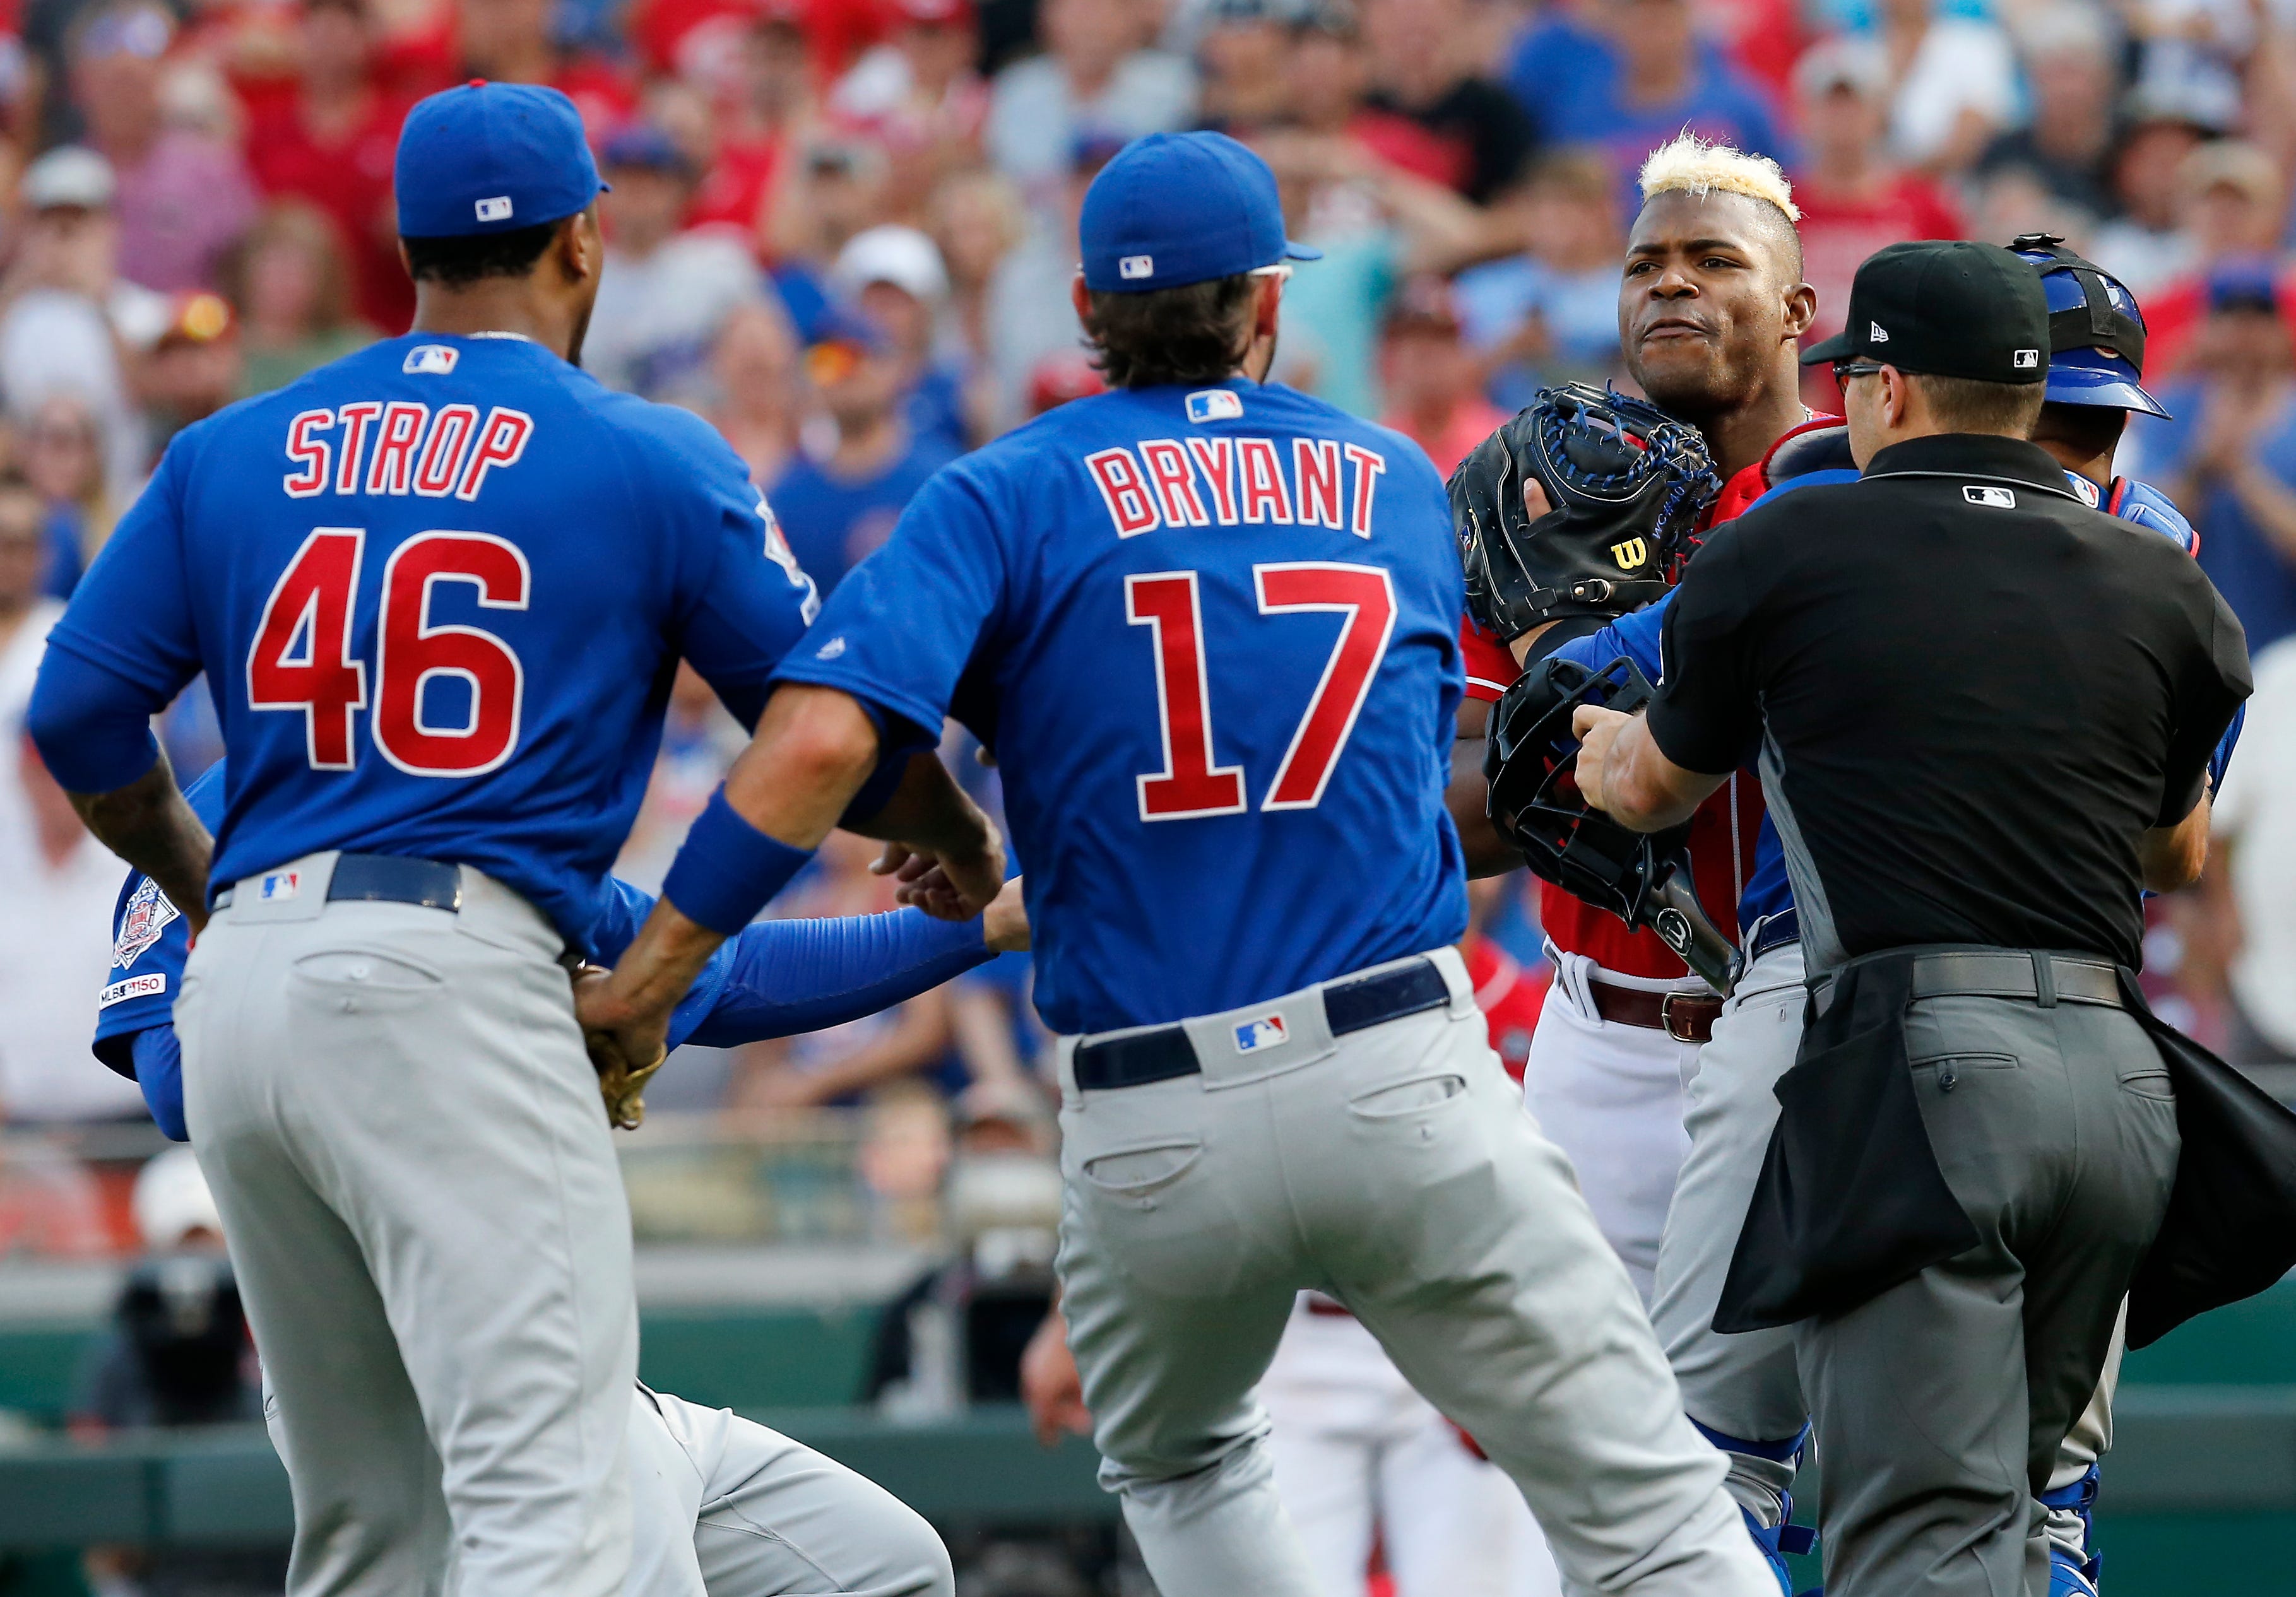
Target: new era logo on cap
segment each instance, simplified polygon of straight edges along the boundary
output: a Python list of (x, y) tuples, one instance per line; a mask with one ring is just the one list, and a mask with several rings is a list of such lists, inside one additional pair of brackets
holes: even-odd
[(479, 199), (474, 207), (477, 220), (485, 223), (504, 220), (512, 217), (513, 208), (512, 199), (506, 195)]
[(1885, 343), (1889, 341), (1889, 333), (1877, 323), (1870, 323), (1869, 327), (1869, 343)]
[(1126, 280), (1139, 280), (1152, 277), (1154, 272), (1153, 257), (1145, 254), (1123, 257), (1119, 263), (1119, 275)]

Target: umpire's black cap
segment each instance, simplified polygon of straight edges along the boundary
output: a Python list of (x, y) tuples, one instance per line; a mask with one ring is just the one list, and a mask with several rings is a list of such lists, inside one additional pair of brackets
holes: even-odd
[(1871, 256), (1855, 274), (1844, 332), (1802, 352), (1802, 364), (1822, 364), (1859, 357), (1892, 365), (1905, 372), (2006, 383), (2041, 383), (2046, 381), (2051, 343), (2047, 300), (2039, 278), (2028, 263), (1997, 244), (1970, 241), (1922, 241), (1893, 244)]

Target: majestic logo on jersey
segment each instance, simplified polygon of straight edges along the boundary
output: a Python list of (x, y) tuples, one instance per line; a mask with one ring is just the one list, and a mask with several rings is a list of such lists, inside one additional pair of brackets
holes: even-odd
[(122, 970), (131, 968), (140, 955), (157, 943), (167, 925), (178, 918), (180, 913), (150, 878), (144, 878), (129, 897), (112, 952), (112, 965)]
[[(416, 401), (359, 401), (297, 413), (288, 423), (284, 453), (298, 467), (282, 479), (288, 496), (305, 499), (324, 494), (477, 498), (491, 471), (516, 465), (534, 435), (534, 420), (524, 412), (496, 405), (482, 420), (475, 405), (454, 402), (436, 408)], [(448, 370), (457, 351), (443, 347), (423, 347), (409, 352), (405, 369), (414, 373), (417, 358), (431, 351), (448, 358)]]
[[(1300, 436), (1288, 439), (1218, 436), (1143, 440), (1136, 446), (1103, 448), (1084, 458), (1119, 538), (1133, 537), (1157, 528), (1268, 524), (1317, 525), (1369, 538), (1377, 479), (1387, 471), (1383, 455), (1356, 444)], [(1208, 391), (1206, 397), (1232, 398), (1223, 391)]]
[(1220, 420), (1240, 419), (1243, 414), (1243, 405), (1240, 396), (1227, 389), (1212, 389), (1190, 393), (1185, 399), (1185, 413), (1190, 422), (1200, 425)]
[(163, 995), (167, 989), (167, 976), (157, 972), (127, 979), (106, 986), (99, 994), (98, 1009), (108, 1008), (134, 998)]
[(510, 219), (513, 213), (512, 200), (507, 196), (497, 196), (478, 200), (474, 206), (476, 219), (483, 223)]
[(1119, 263), (1120, 278), (1124, 280), (1140, 280), (1152, 277), (1154, 271), (1152, 257), (1149, 255), (1136, 255), (1121, 258)]
[(1611, 545), (1610, 551), (1621, 571), (1632, 571), (1642, 566), (1647, 559), (1648, 546), (1645, 538), (1636, 536)]
[(445, 375), (453, 373), (459, 357), (459, 351), (451, 346), (422, 345), (410, 349), (404, 359), (401, 371), (406, 374)]
[(258, 898), (264, 901), (288, 900), (297, 897), (299, 892), (299, 872), (267, 873), (261, 877), (258, 890)]
[(1236, 1025), (1233, 1029), (1238, 1053), (1245, 1053), (1281, 1045), (1290, 1040), (1283, 1016), (1278, 1011)]
[(2014, 508), (2016, 504), (2015, 494), (2008, 488), (1990, 486), (1965, 485), (1963, 490), (1966, 501), (1972, 504), (1993, 508)]

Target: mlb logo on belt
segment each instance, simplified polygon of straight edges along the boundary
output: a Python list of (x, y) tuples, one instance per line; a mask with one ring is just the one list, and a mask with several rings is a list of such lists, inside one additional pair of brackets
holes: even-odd
[(298, 896), (299, 889), (299, 873), (292, 872), (267, 873), (260, 879), (257, 897), (263, 901), (292, 899)]
[(1281, 1045), (1288, 1041), (1288, 1032), (1282, 1013), (1276, 1012), (1239, 1024), (1234, 1028), (1236, 1048), (1240, 1054)]
[(1237, 419), (1243, 415), (1242, 402), (1238, 395), (1226, 389), (1193, 392), (1185, 397), (1186, 418), (1193, 423), (1201, 424), (1218, 420)]
[(460, 352), (453, 347), (424, 344), (409, 350), (404, 360), (402, 368), (403, 373), (446, 375), (453, 373)]
[(1964, 490), (1965, 499), (1972, 504), (1994, 508), (2014, 508), (2016, 504), (2015, 493), (2005, 487), (1965, 484)]

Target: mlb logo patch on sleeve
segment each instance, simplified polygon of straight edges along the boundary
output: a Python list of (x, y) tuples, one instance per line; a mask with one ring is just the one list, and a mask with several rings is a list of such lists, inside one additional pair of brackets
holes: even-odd
[(1239, 1024), (1233, 1028), (1238, 1053), (1248, 1053), (1267, 1048), (1279, 1046), (1288, 1041), (1288, 1031), (1282, 1013), (1275, 1012)]
[(422, 345), (410, 349), (403, 361), (402, 371), (407, 374), (445, 375), (453, 373), (460, 352), (453, 347), (435, 345)]
[(158, 942), (166, 926), (179, 917), (179, 912), (151, 879), (144, 878), (131, 895), (123, 914), (112, 953), (112, 966), (124, 970), (131, 968), (138, 957)]
[(1226, 389), (1195, 391), (1185, 397), (1186, 417), (1192, 423), (1201, 424), (1221, 420), (1240, 419), (1244, 413), (1241, 397)]

